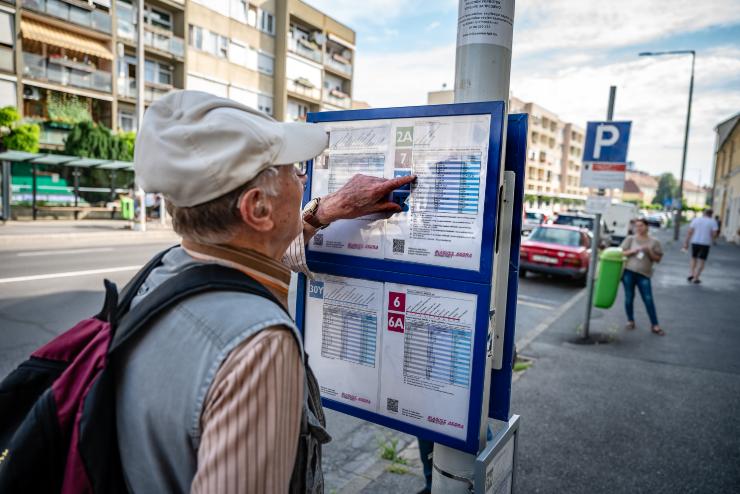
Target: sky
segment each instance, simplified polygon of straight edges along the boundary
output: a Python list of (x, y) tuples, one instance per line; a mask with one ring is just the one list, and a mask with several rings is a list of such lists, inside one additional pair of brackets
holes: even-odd
[[(628, 158), (639, 169), (655, 174), (671, 172), (678, 177), (680, 171), (688, 98), (691, 56), (637, 57), (642, 51), (696, 50), (695, 80), (685, 179), (711, 185), (715, 138), (714, 126), (740, 111), (740, 0), (519, 0), (516, 5), (512, 54), (511, 94), (525, 101), (531, 101), (584, 128), (587, 121), (605, 120), (610, 85), (617, 85), (614, 119), (633, 121)], [(353, 99), (368, 101), (374, 108), (426, 104), (427, 92), (454, 86), (454, 64), (458, 0), (305, 0), (354, 29), (357, 34)]]

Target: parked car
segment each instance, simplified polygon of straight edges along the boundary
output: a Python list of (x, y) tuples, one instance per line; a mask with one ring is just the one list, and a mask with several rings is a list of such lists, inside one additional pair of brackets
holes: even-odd
[(541, 211), (529, 210), (525, 211), (523, 220), (522, 225), (522, 233), (527, 233), (529, 232), (538, 226), (547, 222), (548, 218), (547, 214)]
[(666, 213), (652, 213), (645, 216), (644, 218), (647, 222), (649, 226), (660, 228), (664, 227), (667, 223), (668, 219)]
[(519, 273), (520, 277), (525, 277), (527, 272), (536, 272), (572, 278), (585, 286), (588, 271), (592, 240), (590, 232), (586, 229), (574, 226), (556, 225), (541, 225), (533, 230), (529, 237), (522, 241), (520, 251), (520, 262)]
[[(568, 213), (566, 214), (558, 214), (553, 224), (575, 226), (573, 227), (584, 228), (593, 234), (594, 228), (595, 216), (581, 213)], [(602, 217), (600, 235), (600, 248), (611, 246), (611, 230)]]

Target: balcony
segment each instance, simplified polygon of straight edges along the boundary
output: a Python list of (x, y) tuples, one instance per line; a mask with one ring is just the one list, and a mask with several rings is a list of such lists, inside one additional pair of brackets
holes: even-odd
[(352, 77), (352, 66), (350, 61), (338, 54), (328, 54), (328, 52), (324, 62), (325, 66), (326, 66), (332, 70), (348, 77)]
[[(145, 102), (152, 102), (157, 100), (164, 96), (173, 89), (173, 87), (152, 83), (147, 81), (145, 84), (144, 93)], [(118, 96), (121, 98), (136, 99), (137, 95), (137, 83), (135, 79), (119, 78), (117, 82), (118, 84)]]
[(288, 38), (288, 50), (313, 61), (320, 64), (322, 61), (322, 54), (315, 44), (301, 38)]
[(75, 24), (96, 30), (110, 35), (112, 32), (112, 23), (110, 13), (96, 9), (91, 10), (68, 4), (59, 0), (24, 0), (22, 4), (24, 8), (49, 15)]
[(336, 89), (323, 89), (323, 102), (336, 106), (344, 108), (351, 108), (351, 100), (350, 96)]
[[(181, 59), (185, 57), (185, 44), (184, 39), (176, 36), (169, 31), (151, 28), (148, 24), (145, 28), (145, 34), (144, 41), (146, 47), (170, 54)], [(120, 17), (117, 20), (117, 34), (119, 38), (132, 43), (136, 43), (137, 37), (136, 25), (128, 20)]]
[(298, 78), (294, 80), (288, 79), (287, 82), (287, 91), (318, 101), (321, 97), (321, 93), (320, 89), (316, 87), (309, 81), (303, 78)]
[(112, 77), (110, 72), (97, 70), (94, 66), (59, 57), (46, 59), (39, 55), (23, 52), (24, 76), (32, 79), (54, 83), (61, 85), (110, 93), (112, 89)]

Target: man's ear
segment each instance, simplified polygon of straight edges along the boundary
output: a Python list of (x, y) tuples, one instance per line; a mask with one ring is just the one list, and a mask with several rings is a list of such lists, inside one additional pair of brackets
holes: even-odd
[(268, 196), (259, 188), (248, 189), (241, 197), (238, 207), (243, 222), (251, 229), (260, 232), (267, 232), (273, 229), (275, 225), (272, 216), (272, 202)]

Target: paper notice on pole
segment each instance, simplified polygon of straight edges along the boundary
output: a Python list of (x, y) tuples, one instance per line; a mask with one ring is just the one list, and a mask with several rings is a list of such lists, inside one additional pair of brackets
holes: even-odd
[(319, 380), (321, 395), (331, 399), (374, 411), (377, 409), (377, 395), (378, 381), (380, 320), (382, 321), (383, 283), (321, 275), (307, 283), (304, 349), (310, 356), (311, 365)]
[(623, 189), (625, 183), (626, 163), (606, 163), (585, 161), (587, 162), (583, 162), (581, 176), (581, 186), (596, 188), (608, 188)]
[(322, 396), (343, 403), (460, 439), (466, 439), (468, 430), (468, 407), (470, 395), (473, 341), (477, 295), (389, 283), (382, 283), (325, 275), (318, 275), (307, 284), (305, 322), (305, 348), (311, 359), (311, 365), (319, 381)]
[(462, 0), (459, 4), (458, 29), (457, 46), (472, 44), (492, 44), (501, 46), (511, 50), (512, 46), (514, 11), (514, 0)]
[(373, 258), (390, 259), (475, 270), (479, 269), (482, 239), (480, 234), (482, 230), (491, 115), (463, 115), (456, 116), (326, 123), (324, 127), (330, 132), (330, 147), (314, 161), (311, 196), (320, 196), (336, 191), (357, 173), (380, 177), (391, 178), (412, 174), (417, 176), (416, 184), (394, 192), (391, 198), (405, 209), (388, 220), (378, 215), (336, 222), (316, 234), (309, 246), (310, 250)]

